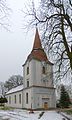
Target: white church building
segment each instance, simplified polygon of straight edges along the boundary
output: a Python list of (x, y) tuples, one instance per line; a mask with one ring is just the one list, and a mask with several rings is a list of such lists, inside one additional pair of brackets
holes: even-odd
[(23, 85), (21, 85), (15, 88), (13, 88), (6, 93), (6, 96), (8, 100), (8, 103), (6, 105), (11, 107), (20, 108), (24, 108), (28, 109), (32, 108), (33, 109), (44, 108), (46, 109), (51, 108), (55, 108), (56, 106), (56, 102), (55, 89), (53, 83), (53, 63), (51, 63), (48, 59), (44, 50), (42, 47), (41, 42), (38, 31), (37, 27), (36, 30), (34, 41), (33, 47), (31, 52), (28, 56), (24, 64), (23, 65)]

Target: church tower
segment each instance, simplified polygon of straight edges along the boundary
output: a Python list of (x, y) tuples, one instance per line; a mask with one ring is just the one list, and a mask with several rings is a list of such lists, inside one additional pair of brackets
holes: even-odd
[(55, 89), (53, 85), (53, 63), (51, 63), (48, 59), (46, 54), (43, 48), (42, 47), (40, 38), (37, 27), (36, 30), (34, 41), (33, 47), (31, 52), (28, 56), (26, 61), (23, 66), (23, 79), (24, 77), (23, 83), (24, 87), (23, 92), (23, 107), (26, 108), (33, 108), (31, 109), (43, 108), (47, 109), (48, 108), (55, 108), (56, 106)]

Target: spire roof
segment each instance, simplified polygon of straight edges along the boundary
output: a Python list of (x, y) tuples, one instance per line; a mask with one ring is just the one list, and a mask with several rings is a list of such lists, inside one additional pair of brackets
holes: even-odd
[(30, 55), (29, 54), (29, 58), (34, 58), (41, 61), (48, 61), (46, 54), (43, 48), (42, 47), (40, 38), (37, 27), (36, 30), (34, 41), (33, 48)]
[(36, 30), (34, 41), (33, 47), (31, 52), (28, 56), (26, 62), (27, 60), (36, 59), (40, 61), (44, 61), (49, 63), (50, 64), (54, 64), (52, 63), (48, 60), (48, 59), (46, 54), (43, 48), (42, 47), (40, 38), (37, 27)]
[(39, 36), (38, 29), (36, 27), (36, 32), (34, 41), (33, 48), (34, 49), (36, 49), (41, 48), (42, 50), (42, 48), (41, 41)]

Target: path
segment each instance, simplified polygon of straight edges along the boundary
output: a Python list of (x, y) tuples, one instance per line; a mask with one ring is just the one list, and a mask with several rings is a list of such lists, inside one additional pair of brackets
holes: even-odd
[[(63, 120), (64, 117), (58, 113), (54, 111), (45, 111), (45, 112), (41, 118), (39, 119), (38, 119), (41, 112), (42, 111), (35, 111), (34, 114), (29, 114), (29, 112), (24, 110), (20, 110), (8, 111), (4, 111), (0, 110), (0, 120)], [(65, 120), (67, 120), (66, 118)]]

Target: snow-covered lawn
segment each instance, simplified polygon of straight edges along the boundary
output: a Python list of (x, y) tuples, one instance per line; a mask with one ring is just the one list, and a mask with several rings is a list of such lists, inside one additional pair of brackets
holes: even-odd
[[(39, 120), (39, 115), (41, 112), (42, 111), (34, 111), (34, 113), (29, 113), (29, 111), (17, 109), (14, 110), (10, 111), (8, 111), (0, 110), (0, 120)], [(54, 111), (45, 111), (45, 112), (41, 118), (40, 119), (41, 120), (62, 120), (63, 117), (64, 119), (64, 117)], [(65, 120), (66, 120), (66, 119), (65, 118)]]

